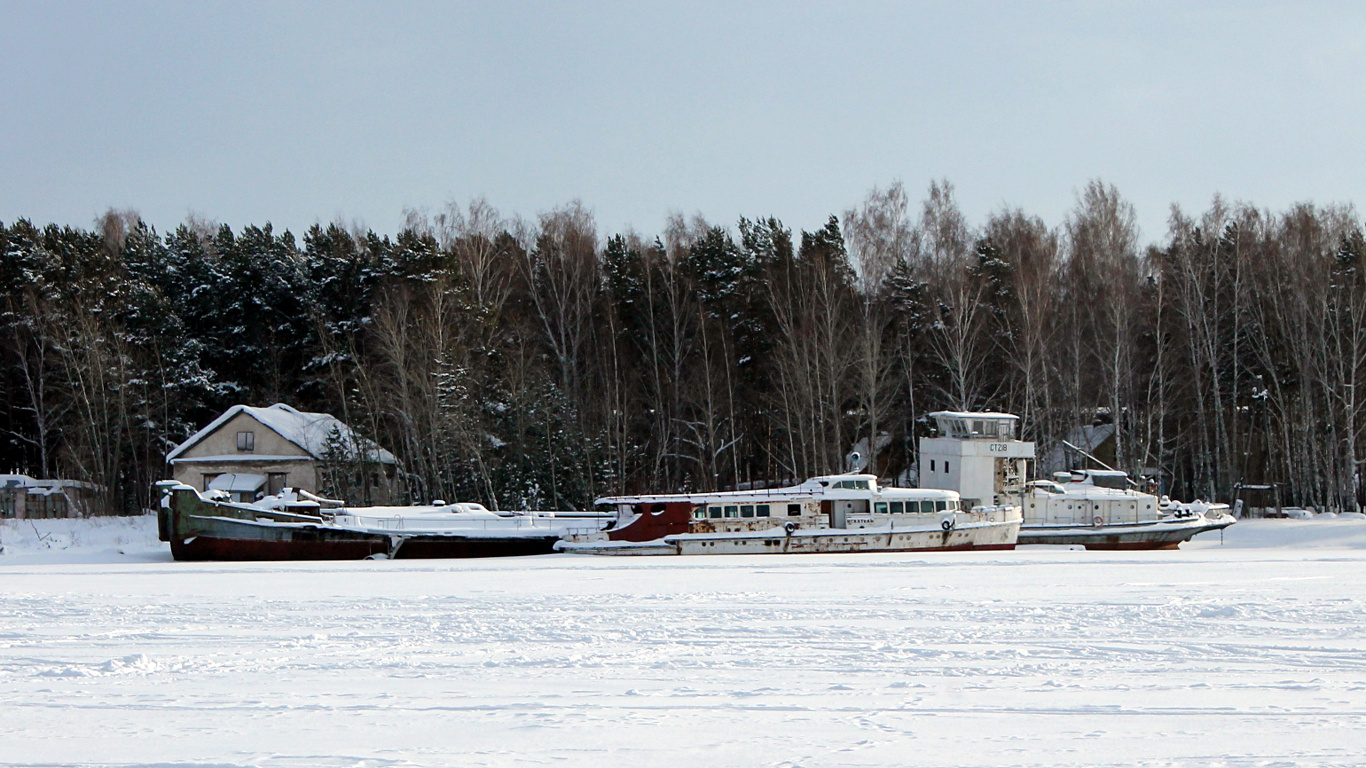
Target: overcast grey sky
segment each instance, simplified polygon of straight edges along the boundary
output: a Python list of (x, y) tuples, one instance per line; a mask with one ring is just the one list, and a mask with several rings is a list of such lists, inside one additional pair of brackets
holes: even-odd
[(506, 213), (532, 215), (578, 197), (595, 212), (602, 231), (657, 233), (671, 209), (732, 225), (738, 216), (777, 216), (794, 228), (811, 228), (858, 202), (870, 187), (900, 179), (918, 199), (932, 178), (948, 177), (973, 223), (1007, 204), (1060, 224), (1080, 187), (1097, 177), (1114, 184), (1137, 206), (1145, 240), (1161, 239), (1170, 204), (1202, 209), (1215, 192), (1277, 210), (1297, 201), (1357, 202), (1362, 196), (1366, 4), (1286, 2), (906, 3), (430, 3), (18, 3), (0, 0), (0, 222), (21, 218), (87, 226), (107, 207), (133, 208), (164, 232), (193, 214), (238, 226), (269, 221), (294, 230), (340, 218), (394, 234), (406, 207), (431, 208), (481, 195)]

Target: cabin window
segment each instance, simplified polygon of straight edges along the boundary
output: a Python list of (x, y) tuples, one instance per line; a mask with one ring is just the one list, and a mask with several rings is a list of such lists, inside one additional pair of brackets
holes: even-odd
[(754, 505), (741, 505), (740, 510), (740, 516), (744, 518), (750, 518), (754, 517)]
[(698, 507), (694, 509), (692, 517), (697, 520), (705, 519), (707, 515), (707, 507)]
[(800, 504), (787, 504), (787, 512), (788, 516), (799, 516), (801, 513), (801, 508)]
[(869, 481), (865, 480), (861, 480), (857, 481), (852, 481), (850, 486), (856, 489), (867, 490), (871, 490)]
[(727, 518), (737, 518), (739, 515), (739, 507), (736, 505), (726, 505), (724, 508), (724, 516)]
[(888, 502), (874, 502), (874, 510), (875, 514), (888, 514)]
[(756, 505), (756, 515), (759, 517), (770, 517), (770, 505), (766, 504)]
[(710, 506), (708, 510), (709, 517), (713, 519), (718, 519), (723, 516), (722, 507), (718, 506)]
[(890, 503), (890, 513), (895, 515), (896, 514), (903, 514), (903, 502), (895, 501)]
[(236, 433), (237, 441), (237, 450), (243, 452), (253, 452), (255, 444), (254, 437), (254, 431), (240, 431)]
[(947, 502), (942, 500), (934, 502), (935, 503), (935, 511), (940, 512), (947, 510)]

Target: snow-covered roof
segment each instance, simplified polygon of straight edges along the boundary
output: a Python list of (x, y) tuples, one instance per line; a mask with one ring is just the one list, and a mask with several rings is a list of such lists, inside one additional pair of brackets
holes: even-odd
[(326, 456), (330, 439), (335, 435), (338, 442), (344, 449), (350, 450), (350, 446), (357, 445), (364, 451), (366, 460), (389, 464), (398, 464), (397, 459), (389, 452), (367, 439), (360, 438), (345, 424), (330, 414), (303, 412), (285, 404), (278, 403), (265, 408), (242, 405), (235, 405), (167, 454), (167, 462), (174, 461), (237, 415), (245, 413), (303, 450), (315, 459), (321, 460)]
[(997, 412), (969, 412), (947, 411), (940, 411), (927, 414), (932, 418), (937, 418), (986, 419), (1001, 420), (999, 419), (1018, 420), (1019, 416), (1012, 414)]
[(214, 478), (208, 486), (209, 490), (219, 490), (233, 492), (251, 492), (261, 489), (266, 483), (267, 477), (257, 474), (235, 473), (226, 473)]
[(0, 488), (7, 489), (25, 488), (29, 489), (29, 493), (48, 493), (60, 491), (67, 489), (96, 490), (96, 485), (83, 481), (56, 479), (37, 479), (21, 474), (0, 474)]

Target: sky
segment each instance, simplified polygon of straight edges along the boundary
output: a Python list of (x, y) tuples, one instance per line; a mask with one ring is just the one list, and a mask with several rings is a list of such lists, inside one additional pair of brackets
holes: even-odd
[(739, 217), (776, 216), (794, 229), (813, 229), (860, 202), (871, 188), (900, 180), (918, 202), (932, 179), (949, 179), (969, 220), (980, 225), (993, 211), (1017, 207), (1059, 226), (1092, 178), (1112, 184), (1135, 205), (1144, 242), (1161, 241), (1172, 205), (1202, 211), (1216, 194), (1276, 211), (1297, 202), (1354, 203), (1362, 200), (1366, 165), (1366, 3), (1228, 2), (568, 3), (304, 3), (0, 2), (0, 223), (21, 218), (87, 227), (107, 208), (133, 209), (163, 232), (193, 216), (236, 226), (267, 223), (299, 233), (312, 224), (341, 221), (393, 235), (401, 228), (405, 209), (434, 210), (482, 196), (504, 213), (531, 217), (577, 199), (594, 212), (601, 232), (659, 233), (671, 211), (732, 225)]

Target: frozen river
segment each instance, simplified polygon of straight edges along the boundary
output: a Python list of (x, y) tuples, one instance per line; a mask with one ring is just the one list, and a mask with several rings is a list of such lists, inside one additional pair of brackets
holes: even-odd
[(315, 766), (459, 765), (708, 766), (985, 765), (989, 766), (1204, 765), (1240, 766), (1361, 765), (1366, 755), (1366, 520), (1239, 524), (1222, 547), (1217, 537), (1174, 552), (1104, 553), (1039, 548), (988, 554), (811, 555), (625, 559), (566, 556), (496, 560), (258, 564), (182, 564), (136, 544), (80, 556), (22, 554), (0, 558), (0, 765)]

